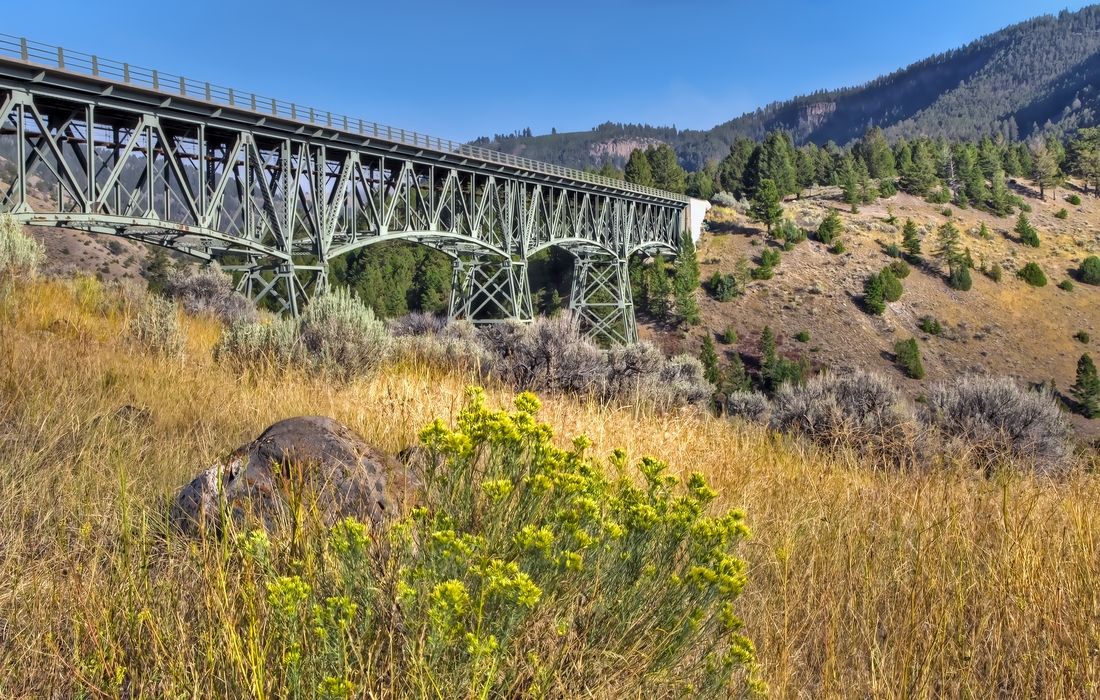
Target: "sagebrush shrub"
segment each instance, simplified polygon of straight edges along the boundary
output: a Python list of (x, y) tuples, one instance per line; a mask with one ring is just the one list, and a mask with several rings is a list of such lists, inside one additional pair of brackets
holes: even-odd
[(510, 384), (520, 389), (554, 393), (603, 393), (606, 377), (606, 362), (597, 345), (582, 332), (579, 318), (572, 313), (563, 313), (555, 318), (539, 317), (529, 324), (514, 322), (487, 324), (479, 331), (479, 337), (490, 356), (490, 369)]
[(186, 339), (179, 322), (177, 306), (173, 301), (151, 294), (134, 311), (129, 320), (127, 332), (130, 339), (148, 350), (165, 355), (173, 356), (182, 354)]
[(384, 322), (375, 317), (373, 310), (345, 289), (336, 288), (314, 298), (301, 318), (299, 326), (300, 342), (304, 356), (316, 370), (347, 380), (371, 371), (381, 363), (385, 356), (389, 342)]
[(427, 312), (415, 311), (404, 316), (388, 320), (386, 324), (391, 335), (395, 337), (416, 336), (432, 336), (439, 335), (448, 325), (447, 319), (441, 316)]
[(215, 316), (228, 323), (258, 320), (259, 314), (252, 302), (234, 290), (232, 276), (222, 271), (219, 264), (215, 262), (197, 271), (189, 269), (175, 271), (169, 275), (163, 290), (165, 296), (174, 299), (188, 312), (196, 315), (207, 314)]
[(0, 272), (9, 278), (33, 277), (37, 274), (38, 268), (43, 258), (42, 246), (35, 240), (26, 234), (23, 225), (9, 213), (0, 213)]
[(224, 361), (232, 361), (244, 365), (254, 364), (279, 369), (286, 369), (300, 359), (299, 327), (297, 320), (274, 316), (270, 316), (257, 321), (239, 320), (229, 324), (223, 329), (221, 337), (214, 349), (215, 360)]
[(908, 460), (916, 442), (919, 426), (894, 384), (877, 375), (860, 372), (844, 376), (828, 375), (811, 379), (801, 386), (786, 384), (776, 394), (772, 401), (771, 424), (774, 429), (804, 435), (818, 444), (831, 447), (840, 444), (861, 451), (866, 451), (895, 460)]
[(756, 422), (766, 422), (770, 405), (766, 395), (756, 391), (735, 390), (730, 392), (726, 395), (725, 410), (730, 417), (737, 417)]
[(927, 395), (927, 403), (931, 413), (931, 422), (947, 437), (960, 441), (960, 445), (981, 458), (987, 469), (995, 467), (1004, 458), (1010, 457), (1043, 472), (1067, 467), (1070, 454), (1071, 427), (1051, 395), (1045, 392), (1029, 392), (1022, 390), (1007, 378), (964, 377), (952, 383), (936, 385)]

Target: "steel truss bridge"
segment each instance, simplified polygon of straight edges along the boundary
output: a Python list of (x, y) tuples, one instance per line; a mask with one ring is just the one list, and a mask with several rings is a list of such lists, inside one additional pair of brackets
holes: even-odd
[(29, 225), (61, 227), (120, 236), (177, 250), (235, 272), (240, 292), (295, 315), (328, 284), (329, 262), (339, 256), (380, 241), (409, 240), (441, 250), (454, 260), (450, 316), (478, 322), (533, 318), (527, 268), (530, 257), (547, 246), (560, 246), (576, 258), (569, 304), (596, 337), (629, 344), (637, 338), (627, 267), (630, 255), (678, 252), (687, 197), (260, 96), (0, 34), (0, 208)]

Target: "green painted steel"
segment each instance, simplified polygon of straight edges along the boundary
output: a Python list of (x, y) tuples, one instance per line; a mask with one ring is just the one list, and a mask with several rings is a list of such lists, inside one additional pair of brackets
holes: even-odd
[(31, 224), (64, 227), (122, 236), (172, 248), (240, 273), (240, 290), (256, 301), (268, 298), (293, 315), (327, 286), (329, 262), (339, 255), (382, 240), (407, 240), (438, 248), (455, 260), (450, 316), (484, 322), (532, 319), (526, 260), (540, 249), (555, 244), (575, 254), (577, 262), (570, 304), (596, 336), (619, 343), (637, 340), (625, 262), (634, 252), (678, 252), (686, 197), (281, 101), (0, 34), (0, 208)]

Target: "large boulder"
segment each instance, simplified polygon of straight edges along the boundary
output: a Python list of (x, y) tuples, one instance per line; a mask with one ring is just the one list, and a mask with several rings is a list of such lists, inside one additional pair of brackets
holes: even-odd
[(300, 507), (327, 525), (331, 525), (348, 516), (379, 529), (395, 517), (420, 484), (397, 460), (365, 442), (363, 438), (346, 426), (326, 417), (310, 416), (290, 418), (273, 424), (254, 441), (237, 449), (222, 462), (206, 470), (181, 490), (172, 507), (172, 520), (187, 533), (220, 531), (227, 516), (239, 522), (251, 514), (269, 530), (292, 521), (294, 509)]

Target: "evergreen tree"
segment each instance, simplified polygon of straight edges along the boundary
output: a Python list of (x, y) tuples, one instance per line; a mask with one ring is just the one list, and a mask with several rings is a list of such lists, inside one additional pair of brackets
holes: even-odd
[(886, 302), (897, 302), (901, 297), (904, 290), (902, 285), (895, 275), (890, 267), (883, 269), (880, 274), (883, 285), (883, 295)]
[(700, 323), (700, 314), (696, 299), (695, 291), (699, 285), (700, 271), (693, 242), (690, 231), (683, 231), (681, 237), (681, 253), (677, 262), (673, 286), (674, 303), (677, 315), (681, 321), (693, 325)]
[(827, 245), (832, 243), (835, 238), (840, 235), (843, 229), (843, 224), (839, 215), (835, 209), (830, 209), (828, 214), (819, 226), (817, 233), (817, 239), (821, 242)]
[(901, 179), (901, 186), (903, 190), (917, 196), (927, 196), (938, 184), (936, 161), (929, 144), (919, 141), (914, 144), (912, 162), (908, 169), (902, 172)]
[(1036, 230), (1034, 229), (1025, 213), (1021, 212), (1014, 230), (1020, 237), (1021, 243), (1037, 248), (1040, 246), (1040, 239)]
[(625, 167), (625, 177), (626, 181), (634, 184), (651, 187), (655, 186), (653, 171), (645, 152), (641, 149), (634, 149), (631, 154)]
[(991, 179), (991, 184), (987, 201), (989, 210), (998, 216), (1004, 216), (1012, 212), (1012, 199), (1006, 183), (1004, 170), (999, 168), (995, 170)]
[(873, 274), (866, 280), (864, 288), (864, 304), (868, 312), (874, 315), (882, 315), (885, 310), (885, 285), (881, 275)]
[(686, 187), (686, 172), (678, 165), (675, 151), (666, 144), (662, 143), (656, 146), (649, 146), (645, 152), (646, 158), (650, 165), (654, 187), (674, 193), (681, 194), (685, 193)]
[(723, 379), (721, 370), (719, 366), (719, 360), (715, 345), (708, 331), (703, 339), (700, 354), (700, 360), (704, 369), (704, 378), (717, 388), (721, 388), (722, 380)]
[(753, 141), (743, 137), (737, 136), (730, 148), (730, 153), (721, 162), (719, 168), (719, 175), (722, 188), (738, 198), (745, 196), (746, 190), (744, 178), (746, 168), (755, 148)]
[(1070, 391), (1080, 405), (1081, 413), (1086, 417), (1092, 419), (1100, 417), (1100, 380), (1093, 359), (1087, 353), (1082, 355), (1077, 364), (1076, 381)]
[(148, 291), (153, 294), (161, 294), (167, 285), (168, 278), (173, 268), (171, 261), (162, 247), (154, 246), (147, 252), (143, 275), (146, 281)]
[(1023, 280), (1028, 284), (1035, 287), (1045, 287), (1048, 281), (1042, 269), (1036, 262), (1032, 261), (1027, 263), (1017, 271), (1017, 277)]
[(1094, 255), (1090, 255), (1081, 263), (1078, 270), (1080, 282), (1091, 285), (1100, 285), (1100, 258)]
[(921, 362), (919, 345), (914, 337), (907, 340), (898, 341), (894, 346), (895, 358), (895, 362), (899, 368), (903, 370), (909, 378), (920, 380), (925, 377), (925, 371)]
[(667, 273), (666, 265), (663, 256), (658, 255), (651, 266), (645, 271), (645, 285), (646, 291), (645, 296), (648, 301), (648, 309), (653, 316), (661, 320), (667, 318), (669, 297), (672, 293), (672, 286)]
[(723, 390), (727, 393), (734, 391), (748, 391), (751, 387), (751, 382), (748, 376), (739, 353), (734, 351), (724, 373)]
[(871, 178), (878, 179), (892, 178), (896, 176), (895, 159), (881, 128), (877, 126), (868, 128), (860, 140), (853, 149), (866, 164)]
[(907, 218), (903, 228), (903, 234), (902, 247), (906, 252), (911, 261), (915, 262), (919, 260), (922, 253), (920, 240), (917, 227), (911, 218)]
[(753, 197), (750, 213), (753, 217), (765, 224), (770, 235), (772, 226), (780, 221), (782, 217), (783, 210), (779, 193), (774, 182), (769, 179), (763, 179)]
[(1058, 160), (1054, 152), (1049, 146), (1057, 141), (1044, 142), (1040, 139), (1032, 150), (1033, 161), (1032, 170), (1032, 176), (1040, 188), (1040, 196), (1045, 202), (1045, 189), (1056, 185), (1060, 172)]
[(969, 291), (972, 287), (972, 280), (967, 266), (961, 262), (949, 267), (949, 281), (951, 288), (960, 291)]
[(946, 222), (938, 228), (937, 233), (938, 248), (935, 255), (945, 260), (950, 267), (961, 266), (962, 258), (962, 254), (960, 240), (960, 234), (957, 228), (950, 222)]
[(768, 325), (762, 330), (760, 343), (762, 362), (762, 366), (766, 366), (770, 364), (774, 364), (777, 358), (777, 344), (774, 334)]

